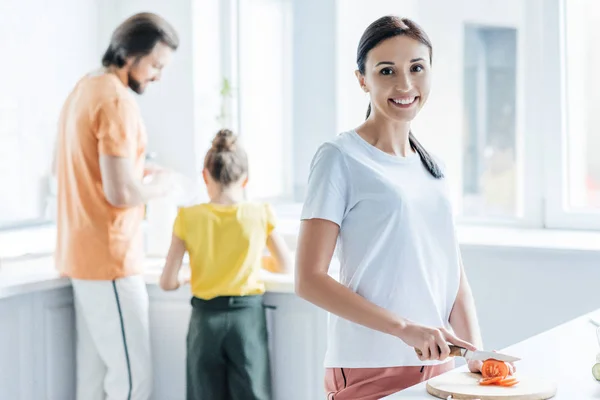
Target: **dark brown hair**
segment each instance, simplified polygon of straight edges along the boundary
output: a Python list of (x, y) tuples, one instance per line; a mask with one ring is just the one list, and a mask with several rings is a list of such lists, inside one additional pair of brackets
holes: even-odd
[(212, 141), (212, 146), (205, 157), (204, 166), (209, 172), (212, 178), (225, 187), (233, 183), (237, 182), (248, 173), (248, 163), (247, 154), (239, 144), (237, 136), (230, 130), (226, 129), (221, 129)]
[(168, 22), (158, 15), (151, 13), (139, 13), (130, 17), (118, 26), (113, 33), (109, 46), (102, 59), (102, 64), (104, 67), (115, 66), (119, 68), (123, 67), (126, 63), (128, 57), (142, 57), (149, 54), (154, 48), (158, 42), (162, 42), (174, 51), (179, 47), (179, 39), (175, 30)]
[[(369, 52), (383, 41), (396, 36), (405, 36), (415, 40), (427, 46), (429, 50), (430, 62), (432, 62), (432, 45), (430, 40), (422, 28), (412, 20), (395, 16), (384, 16), (375, 21), (367, 27), (360, 40), (357, 52), (357, 66), (359, 71), (363, 76), (365, 73), (365, 65)], [(431, 156), (416, 139), (411, 131), (409, 134), (409, 141), (412, 149), (419, 154), (421, 160), (426, 169), (436, 178), (443, 178), (443, 174), (439, 166)], [(369, 104), (365, 118), (368, 118), (371, 112), (371, 104)]]

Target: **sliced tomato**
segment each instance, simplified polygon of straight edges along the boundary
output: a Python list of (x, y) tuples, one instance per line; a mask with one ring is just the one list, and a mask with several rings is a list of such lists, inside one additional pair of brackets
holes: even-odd
[(505, 378), (510, 375), (510, 369), (508, 364), (504, 362), (493, 359), (489, 359), (484, 362), (481, 369), (482, 376), (485, 378), (492, 378), (502, 376), (500, 377)]
[(483, 378), (479, 381), (480, 386), (481, 385), (491, 385), (496, 384), (504, 379), (504, 377), (498, 376), (499, 377)]
[(501, 381), (496, 383), (497, 385), (506, 387), (510, 387), (515, 385), (519, 383), (519, 380), (515, 378), (508, 378), (510, 379), (505, 379)]

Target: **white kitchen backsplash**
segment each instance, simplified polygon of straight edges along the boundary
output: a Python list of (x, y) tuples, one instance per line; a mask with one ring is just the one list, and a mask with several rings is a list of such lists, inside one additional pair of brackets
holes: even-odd
[(0, 231), (0, 259), (6, 259), (23, 256), (37, 254), (48, 254), (54, 252), (56, 237), (56, 227), (50, 223), (46, 225)]
[[(30, 255), (54, 253), (56, 238), (56, 228), (54, 224), (49, 223), (44, 225), (24, 227), (19, 229), (0, 230), (0, 259), (4, 259)], [(143, 225), (145, 241), (145, 252), (151, 256), (166, 256), (172, 232), (172, 226), (176, 213), (179, 200), (167, 199), (149, 205), (148, 220), (144, 221)], [(297, 235), (300, 223), (299, 218), (299, 205), (275, 205), (275, 212), (278, 217), (278, 230), (292, 251), (295, 251)]]
[(146, 211), (145, 248), (146, 254), (150, 256), (166, 256), (170, 245), (172, 234), (172, 228), (178, 211), (177, 204), (172, 196), (150, 200), (147, 204)]

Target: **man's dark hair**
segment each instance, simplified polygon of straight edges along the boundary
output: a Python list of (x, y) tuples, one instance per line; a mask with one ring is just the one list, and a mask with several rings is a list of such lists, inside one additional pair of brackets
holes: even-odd
[(158, 15), (151, 13), (140, 13), (132, 16), (119, 25), (113, 33), (109, 46), (102, 59), (102, 65), (106, 67), (115, 66), (119, 68), (123, 67), (126, 63), (127, 58), (132, 57), (142, 57), (151, 53), (157, 43), (162, 42), (174, 51), (179, 47), (179, 39), (175, 30), (168, 22)]

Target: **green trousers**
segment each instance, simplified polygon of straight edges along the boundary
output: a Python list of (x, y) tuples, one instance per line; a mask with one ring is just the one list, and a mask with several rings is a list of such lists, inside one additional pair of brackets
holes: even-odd
[(270, 369), (266, 319), (263, 303), (263, 296), (230, 296), (204, 300), (197, 298), (192, 298), (192, 310), (187, 339), (187, 400), (271, 400)]

